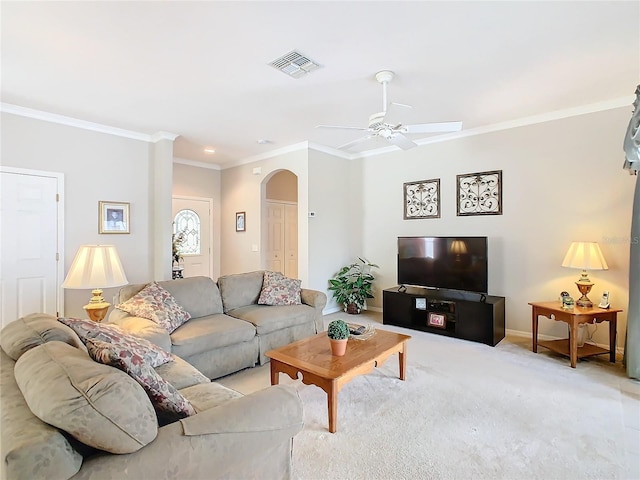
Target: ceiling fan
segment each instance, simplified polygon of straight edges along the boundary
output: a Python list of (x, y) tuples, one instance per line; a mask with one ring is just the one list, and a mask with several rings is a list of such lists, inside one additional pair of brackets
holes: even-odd
[(396, 103), (387, 104), (387, 85), (394, 77), (394, 72), (385, 70), (376, 73), (375, 78), (383, 86), (383, 111), (370, 115), (368, 127), (357, 127), (330, 125), (318, 125), (317, 128), (345, 129), (367, 131), (367, 135), (338, 147), (338, 149), (349, 149), (370, 139), (378, 137), (383, 138), (402, 149), (407, 150), (419, 145), (409, 138), (404, 134), (418, 134), (454, 132), (462, 130), (462, 122), (444, 122), (406, 125), (394, 122), (392, 118), (396, 115), (398, 108), (413, 108), (407, 105)]

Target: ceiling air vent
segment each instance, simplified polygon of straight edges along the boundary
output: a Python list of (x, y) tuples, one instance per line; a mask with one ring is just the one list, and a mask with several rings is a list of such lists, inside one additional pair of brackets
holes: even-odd
[(319, 64), (311, 60), (307, 57), (296, 51), (292, 51), (272, 61), (269, 65), (294, 78), (299, 78), (321, 67)]

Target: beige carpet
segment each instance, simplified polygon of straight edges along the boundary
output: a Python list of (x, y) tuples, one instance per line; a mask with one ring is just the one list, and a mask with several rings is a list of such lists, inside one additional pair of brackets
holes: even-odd
[[(338, 430), (334, 435), (327, 431), (327, 403), (324, 391), (281, 375), (281, 382), (296, 385), (305, 408), (305, 428), (294, 439), (294, 479), (640, 479), (640, 383), (627, 379), (620, 364), (611, 365), (604, 356), (581, 361), (576, 369), (570, 369), (568, 359), (540, 349), (541, 353), (532, 354), (528, 338), (506, 338), (495, 348), (473, 343), (380, 324), (380, 314), (370, 314), (357, 317), (332, 313), (325, 321), (340, 317), (361, 323), (375, 323), (376, 327), (409, 334), (407, 380), (399, 381), (397, 356), (393, 356), (380, 368), (347, 384), (339, 394)], [(222, 379), (221, 383), (247, 394), (270, 385), (267, 366), (247, 370)]]

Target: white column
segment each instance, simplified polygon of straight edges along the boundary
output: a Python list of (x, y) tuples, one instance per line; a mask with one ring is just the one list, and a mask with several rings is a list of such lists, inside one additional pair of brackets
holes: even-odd
[(177, 135), (166, 132), (158, 132), (152, 138), (152, 143), (150, 148), (151, 170), (151, 196), (149, 217), (151, 234), (150, 239), (150, 250), (152, 254), (152, 269), (154, 281), (170, 280), (172, 267), (171, 254), (172, 244), (171, 240), (172, 230), (172, 196), (173, 174), (173, 142)]

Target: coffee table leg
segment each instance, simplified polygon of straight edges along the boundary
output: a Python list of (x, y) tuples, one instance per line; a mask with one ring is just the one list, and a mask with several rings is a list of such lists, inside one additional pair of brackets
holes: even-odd
[(328, 410), (329, 430), (332, 434), (336, 432), (337, 424), (337, 416), (338, 394), (337, 388), (335, 382), (331, 382), (328, 389), (327, 393), (328, 405)]
[(270, 362), (271, 385), (278, 385), (279, 383), (279, 372), (276, 367), (277, 363), (278, 362), (272, 359)]
[(399, 377), (401, 380), (405, 380), (406, 362), (406, 342), (403, 342), (401, 351), (399, 353)]

